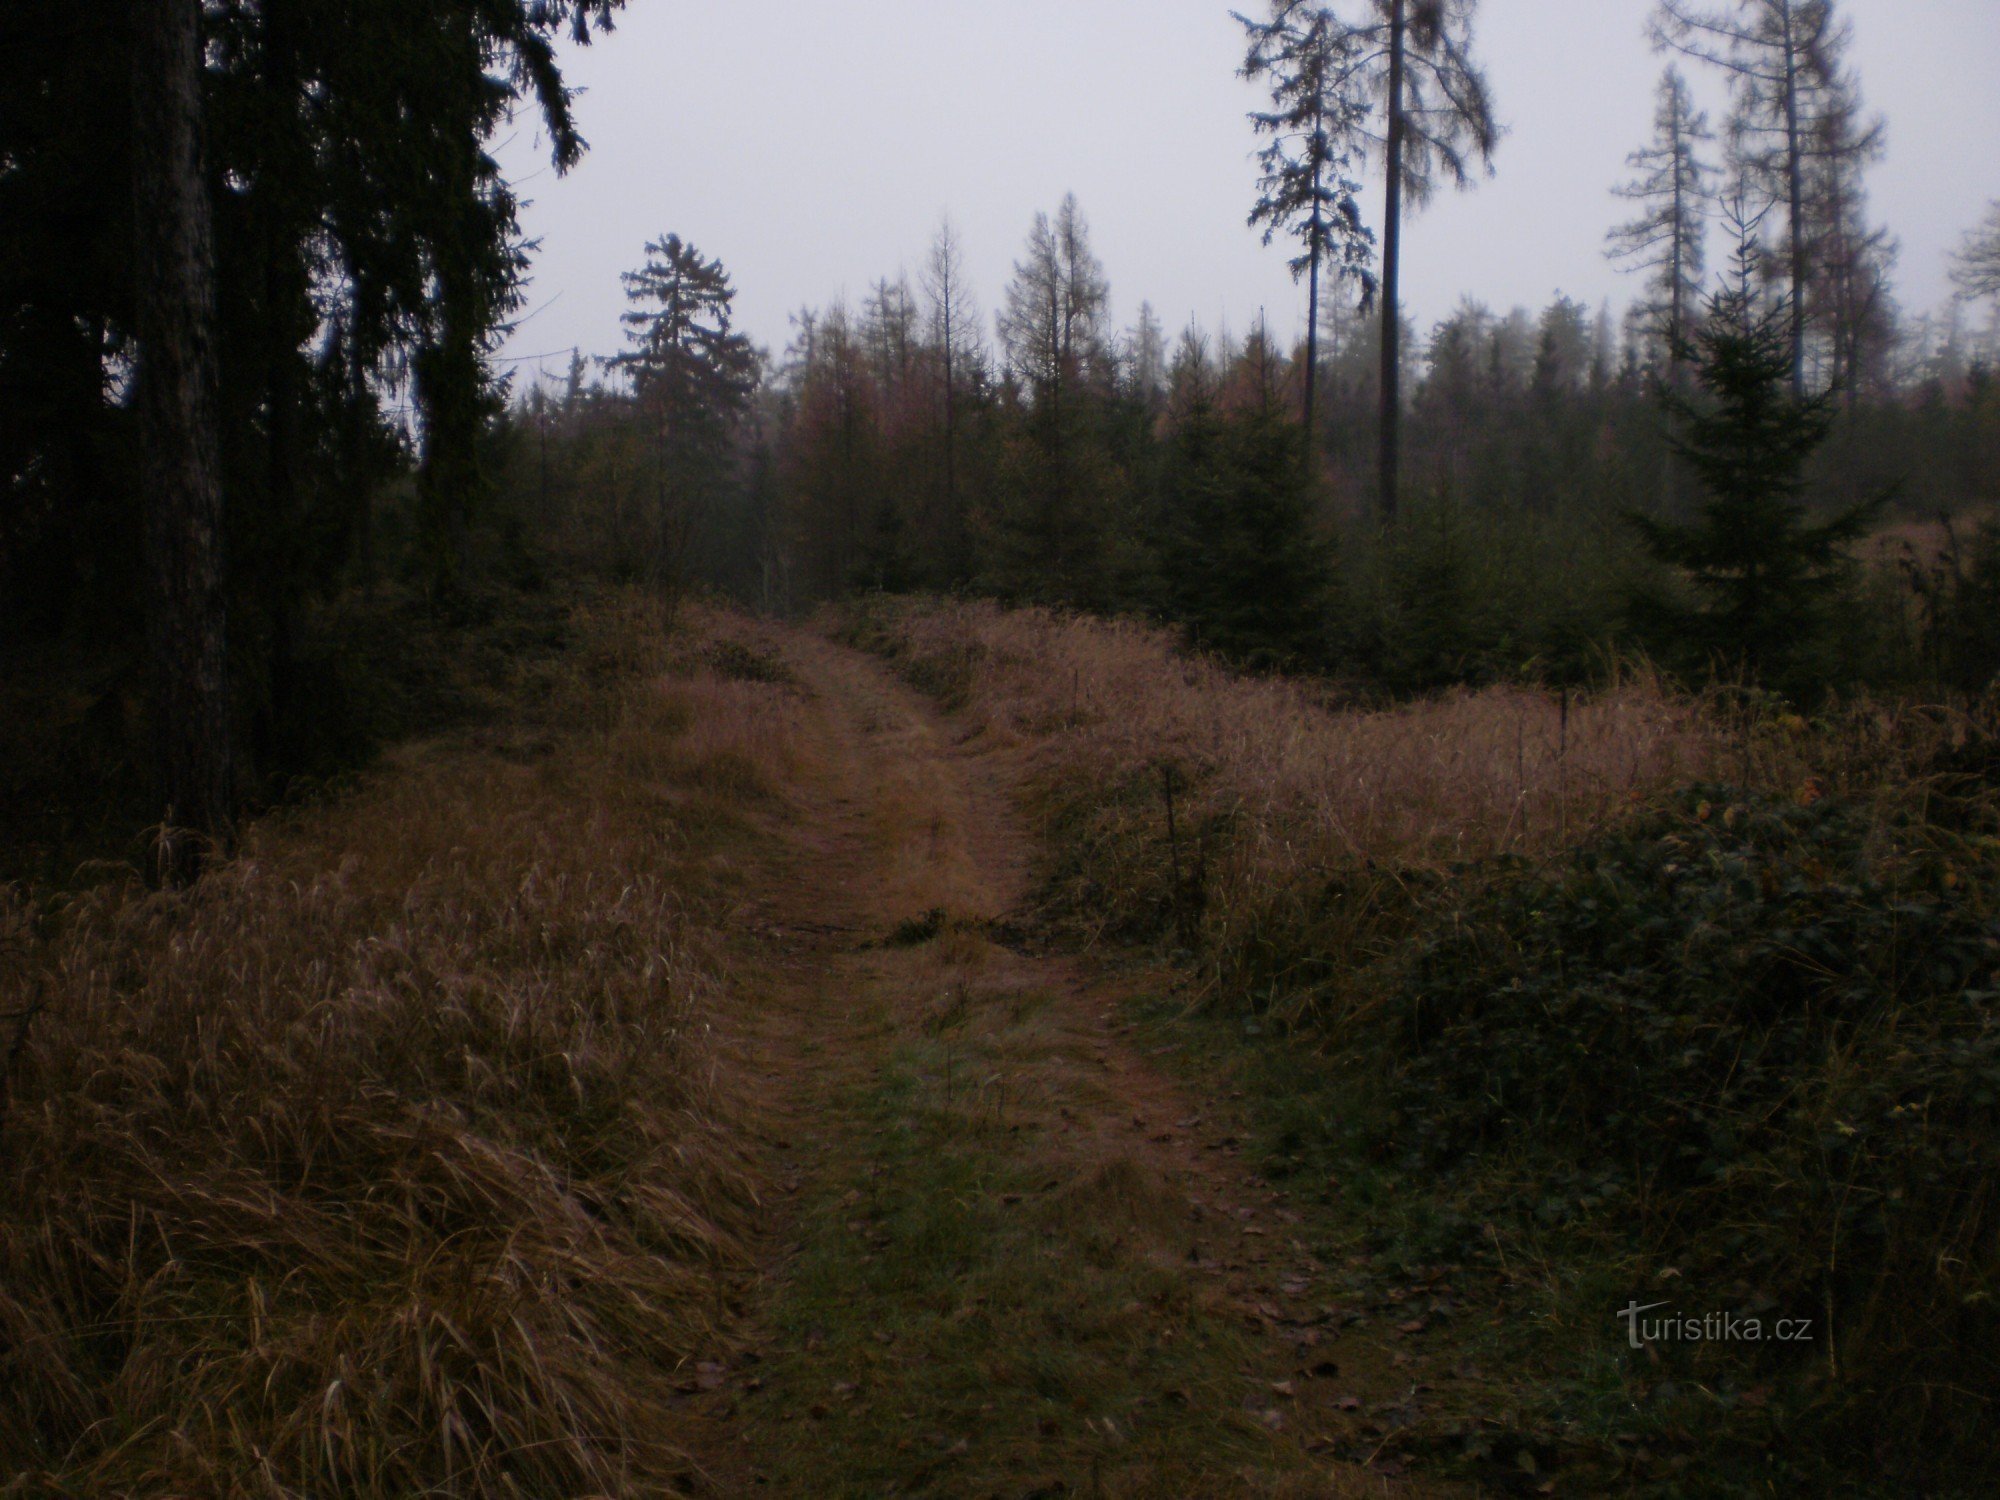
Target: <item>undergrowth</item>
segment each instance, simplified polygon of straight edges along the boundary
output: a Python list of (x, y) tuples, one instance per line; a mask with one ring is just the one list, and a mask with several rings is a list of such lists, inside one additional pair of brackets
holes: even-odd
[(160, 1494), (258, 1497), (669, 1493), (690, 1476), (666, 1385), (673, 1369), (718, 1340), (756, 1184), (734, 1135), (740, 1107), (710, 1033), (725, 984), (712, 863), (746, 816), (736, 789), (712, 791), (714, 766), (787, 732), (782, 695), (701, 669), (661, 676), (690, 646), (642, 602), (612, 599), (564, 621), (576, 644), (560, 671), (535, 674), (530, 702), (484, 729), (398, 750), (351, 790), (263, 820), (237, 855), (183, 894), (112, 882), (67, 895), (9, 889), (0, 903), (0, 1012), (37, 1011), (11, 1066), (0, 1147), (0, 1493), (24, 1497)]
[[(1981, 715), (1860, 702), (1805, 720), (1777, 701), (1731, 689), (1687, 699), (1640, 675), (1578, 697), (1497, 686), (1378, 710), (1344, 706), (1310, 684), (1237, 679), (1139, 626), (980, 606), (889, 603), (850, 615), (848, 633), (959, 710), (975, 736), (1015, 749), (1050, 849), (1043, 899), (1084, 941), (1161, 942), (1179, 951), (1212, 1015), (1249, 1015), (1291, 1062), (1256, 1093), (1274, 1171), (1320, 1173), (1342, 1185), (1328, 1212), (1366, 1224), (1373, 1255), (1404, 1266), (1449, 1257), (1527, 1291), (1534, 1319), (1494, 1339), (1597, 1478), (1668, 1493), (1780, 1488), (1977, 1494), (1993, 1479), (1997, 1247), (1990, 1170), (2000, 1122), (1995, 786)], [(1711, 1313), (1762, 1319), (1765, 1339), (1655, 1341), (1632, 1351), (1616, 1313), (1631, 1299), (1692, 1319)], [(1779, 1317), (1811, 1334), (1782, 1344), (1770, 1336)]]

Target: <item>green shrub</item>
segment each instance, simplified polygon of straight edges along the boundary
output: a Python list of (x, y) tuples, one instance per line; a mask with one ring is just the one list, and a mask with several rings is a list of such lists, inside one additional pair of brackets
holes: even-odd
[(1993, 840), (1957, 798), (1950, 820), (1886, 815), (1840, 799), (1781, 800), (1709, 785), (1685, 791), (1651, 817), (1577, 851), (1551, 871), (1506, 868), (1416, 944), (1394, 1006), (1396, 1140), (1424, 1167), (1508, 1180), (1514, 1201), (1538, 1219), (1602, 1234), (1744, 1304), (1809, 1312), (1830, 1326), (1841, 1382), (1828, 1409), (1863, 1400), (1878, 1411), (1870, 1429), (1928, 1441), (2000, 1397), (2000, 1249), (1995, 1242), (1992, 1165), (2000, 1132), (2000, 924), (1994, 904)]

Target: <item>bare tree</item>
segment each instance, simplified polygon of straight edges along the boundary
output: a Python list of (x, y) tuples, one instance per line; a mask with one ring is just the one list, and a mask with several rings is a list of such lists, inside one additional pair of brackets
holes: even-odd
[(1649, 274), (1650, 299), (1639, 308), (1643, 327), (1664, 346), (1670, 383), (1678, 383), (1681, 352), (1687, 339), (1691, 314), (1698, 305), (1704, 272), (1708, 206), (1713, 170), (1700, 154), (1700, 147), (1714, 139), (1705, 114), (1695, 108), (1691, 92), (1679, 69), (1668, 67), (1660, 80), (1652, 143), (1626, 159), (1637, 175), (1613, 192), (1642, 206), (1638, 217), (1609, 231), (1607, 255), (1630, 270)]
[(1372, 268), (1374, 236), (1361, 222), (1357, 176), (1369, 103), (1352, 63), (1358, 39), (1330, 7), (1301, 0), (1272, 0), (1270, 19), (1261, 22), (1234, 12), (1250, 39), (1240, 76), (1254, 82), (1268, 79), (1275, 109), (1250, 114), (1256, 132), (1270, 139), (1257, 157), (1262, 171), (1249, 223), (1262, 228), (1265, 245), (1281, 232), (1298, 240), (1302, 249), (1289, 265), (1295, 278), (1308, 280), (1307, 331), (1303, 399), (1303, 436), (1308, 454), (1314, 445), (1314, 402), (1318, 360), (1318, 320), (1322, 266), (1359, 283), (1365, 307), (1378, 285)]
[(1142, 300), (1133, 329), (1129, 332), (1125, 354), (1129, 372), (1128, 377), (1132, 393), (1148, 414), (1157, 414), (1165, 397), (1167, 387), (1168, 355), (1165, 332), (1151, 303)]
[(1059, 418), (1069, 389), (1100, 361), (1103, 353), (1103, 322), (1110, 294), (1102, 266), (1088, 247), (1088, 229), (1073, 193), (1065, 196), (1054, 219), (1038, 211), (1029, 236), (1026, 259), (1015, 264), (1015, 274), (1006, 291), (1006, 305), (999, 318), (999, 331), (1009, 366), (1051, 422)]
[[(1651, 27), (1656, 44), (1722, 69), (1730, 78), (1734, 100), (1729, 126), (1730, 149), (1744, 169), (1744, 180), (1787, 208), (1786, 256), (1793, 393), (1805, 394), (1807, 329), (1812, 273), (1811, 179), (1815, 155), (1836, 149), (1857, 167), (1879, 155), (1884, 135), (1880, 121), (1860, 123), (1857, 85), (1843, 64), (1852, 29), (1836, 15), (1833, 0), (1725, 0), (1718, 8), (1689, 0), (1662, 0)], [(1848, 128), (1829, 134), (1825, 122), (1843, 112), (1852, 116)]]
[(137, 403), (143, 472), (153, 719), (165, 811), (159, 873), (170, 882), (184, 883), (196, 876), (207, 853), (229, 837), (236, 786), (228, 674), (211, 211), (202, 166), (202, 74), (199, 0), (143, 0), (134, 7), (133, 174), (137, 240), (136, 323), (139, 351)]
[(942, 221), (919, 279), (925, 297), (929, 341), (939, 363), (942, 426), (943, 492), (948, 569), (956, 582), (969, 567), (964, 507), (960, 498), (958, 462), (961, 387), (980, 361), (978, 310), (966, 281), (961, 244), (949, 219)]
[(1989, 204), (1985, 218), (1979, 226), (1968, 233), (1962, 246), (1953, 258), (1952, 276), (1955, 283), (1966, 296), (1976, 299), (2000, 299), (2000, 199)]
[(1858, 93), (1845, 87), (1829, 97), (1815, 124), (1809, 156), (1805, 204), (1810, 233), (1810, 263), (1805, 320), (1809, 333), (1818, 332), (1827, 355), (1829, 383), (1852, 408), (1864, 387), (1881, 379), (1896, 337), (1896, 317), (1890, 279), (1898, 247), (1884, 226), (1869, 224), (1862, 174), (1883, 152), (1881, 124), (1862, 120)]

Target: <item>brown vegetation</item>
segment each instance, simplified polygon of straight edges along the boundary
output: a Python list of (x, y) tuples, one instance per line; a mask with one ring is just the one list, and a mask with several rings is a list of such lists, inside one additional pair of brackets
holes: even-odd
[[(1517, 1392), (1537, 1391), (1577, 1444), (1565, 1461), (1628, 1480), (1641, 1476), (1591, 1411), (1692, 1461), (1764, 1463), (1789, 1434), (1800, 1491), (1874, 1463), (1899, 1491), (1991, 1472), (1991, 1086), (1996, 804), (1992, 704), (1851, 703), (1807, 720), (1770, 695), (1724, 684), (1693, 698), (1634, 674), (1583, 698), (1505, 686), (1368, 709), (1302, 681), (1244, 678), (1174, 650), (1171, 636), (1143, 626), (972, 604), (870, 604), (846, 627), (1027, 769), (1022, 791), (1048, 836), (1044, 899), (1089, 936), (1164, 942), (1197, 971), (1219, 1018), (1243, 1017), (1262, 1112), (1275, 1172), (1324, 1184), (1336, 1232), (1410, 1263), (1484, 1267), (1487, 1302), (1532, 1301), (1536, 1330), (1493, 1335)], [(1636, 1290), (1804, 1312), (1819, 1342), (1789, 1350), (1697, 1345), (1606, 1360), (1609, 1309)]]
[[(1289, 996), (1325, 997), (1345, 976), (1324, 964), (1306, 974), (1287, 956), (1312, 949), (1342, 954), (1378, 942), (1385, 917), (1406, 907), (1410, 882), (1441, 877), (1456, 864), (1490, 855), (1545, 855), (1714, 762), (1725, 742), (1696, 705), (1640, 673), (1601, 693), (1574, 698), (1509, 686), (1460, 691), (1380, 709), (1345, 707), (1309, 681), (1247, 677), (1177, 652), (1170, 633), (1135, 623), (968, 603), (869, 610), (854, 628), (922, 686), (961, 707), (983, 734), (1028, 742), (1034, 794), (1056, 837), (1055, 895), (1114, 933), (1178, 928), (1187, 945), (1214, 956), (1230, 989), (1275, 987)], [(1336, 939), (1312, 944), (1296, 940), (1308, 922)]]
[(521, 685), (544, 703), (506, 728), (403, 750), (351, 796), (255, 827), (238, 859), (176, 896), (125, 885), (0, 908), (0, 1012), (44, 1004), (14, 1066), (11, 1108), (0, 1126), (0, 1464), (9, 1494), (409, 1495), (419, 1493), (659, 1494), (687, 1468), (665, 1400), (674, 1368), (712, 1346), (755, 1184), (738, 1141), (730, 1071), (709, 1028), (724, 992), (710, 856), (726, 842), (747, 784), (785, 764), (785, 696), (671, 646), (655, 611), (622, 603), (576, 621), (585, 648), (555, 680)]

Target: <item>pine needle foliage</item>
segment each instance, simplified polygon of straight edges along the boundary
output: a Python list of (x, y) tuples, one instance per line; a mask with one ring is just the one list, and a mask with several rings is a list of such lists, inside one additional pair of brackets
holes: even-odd
[(1780, 688), (1799, 688), (1812, 667), (1832, 609), (1849, 581), (1845, 546), (1861, 537), (1883, 498), (1868, 499), (1820, 522), (1810, 521), (1805, 500), (1807, 463), (1828, 435), (1834, 414), (1826, 397), (1800, 398), (1791, 389), (1787, 315), (1756, 300), (1746, 258), (1742, 273), (1713, 298), (1689, 354), (1699, 391), (1692, 398), (1669, 390), (1662, 398), (1678, 427), (1671, 445), (1708, 493), (1689, 523), (1632, 513), (1628, 518), (1651, 557), (1685, 577), (1694, 598), (1689, 603), (1643, 598), (1636, 613), (1669, 650)]

